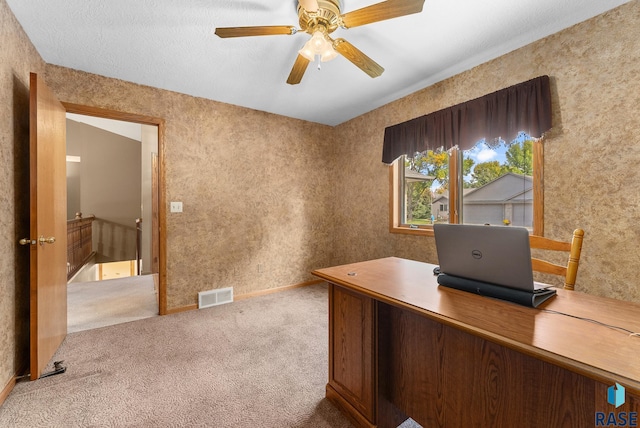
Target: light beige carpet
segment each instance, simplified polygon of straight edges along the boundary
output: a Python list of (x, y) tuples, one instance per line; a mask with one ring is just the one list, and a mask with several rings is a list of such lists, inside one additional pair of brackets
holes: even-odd
[[(160, 317), (155, 317), (69, 334), (44, 372), (52, 370), (53, 361), (64, 360), (65, 373), (33, 381), (20, 381), (0, 408), (0, 427), (180, 427), (349, 428), (352, 424), (324, 398), (328, 372), (328, 301), (326, 284), (320, 284), (257, 297), (215, 307)], [(420, 428), (415, 422), (408, 420), (401, 427)]]
[(148, 318), (158, 315), (157, 294), (154, 287), (153, 275), (145, 275), (113, 279), (69, 284), (67, 288), (67, 321), (68, 333), (70, 333)]
[(147, 319), (69, 334), (52, 360), (65, 360), (66, 373), (34, 381), (19, 382), (0, 409), (0, 426), (5, 427), (316, 427), (348, 428), (352, 425), (324, 398), (328, 372), (327, 285), (315, 285), (253, 298), (215, 307)]

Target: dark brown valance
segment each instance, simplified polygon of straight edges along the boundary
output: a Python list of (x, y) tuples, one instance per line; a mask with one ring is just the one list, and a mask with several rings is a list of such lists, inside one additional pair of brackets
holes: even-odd
[(516, 138), (519, 132), (524, 131), (530, 136), (538, 138), (551, 127), (551, 101), (549, 76), (541, 76), (533, 79), (457, 105), (450, 107), (389, 127), (385, 128), (382, 162), (389, 164), (402, 155), (442, 148), (448, 150), (456, 146), (462, 150), (470, 149), (478, 141), (484, 138), (489, 140), (499, 138), (510, 141)]

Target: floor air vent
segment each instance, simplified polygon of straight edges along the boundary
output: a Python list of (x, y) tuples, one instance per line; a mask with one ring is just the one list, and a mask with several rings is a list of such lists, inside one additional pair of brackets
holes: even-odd
[(198, 293), (198, 309), (205, 308), (227, 303), (233, 302), (233, 288), (231, 287), (226, 288), (211, 290)]

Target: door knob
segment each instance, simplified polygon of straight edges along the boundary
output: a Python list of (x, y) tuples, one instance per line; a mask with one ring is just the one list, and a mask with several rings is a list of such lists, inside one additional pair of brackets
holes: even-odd
[(20, 245), (35, 245), (36, 243), (36, 241), (28, 238), (22, 238), (24, 239), (20, 239), (19, 242)]
[(38, 240), (40, 244), (40, 245), (44, 245), (46, 243), (53, 244), (55, 241), (55, 237), (53, 237), (45, 238), (45, 237), (41, 235)]

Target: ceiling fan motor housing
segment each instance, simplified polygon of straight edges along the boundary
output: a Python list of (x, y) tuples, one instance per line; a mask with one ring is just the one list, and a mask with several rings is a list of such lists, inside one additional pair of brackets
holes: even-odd
[(318, 6), (318, 10), (315, 12), (309, 12), (307, 11), (299, 5), (298, 10), (300, 28), (304, 31), (310, 34), (319, 29), (324, 29), (324, 34), (329, 34), (336, 30), (340, 26), (341, 4), (340, 0), (317, 0)]

